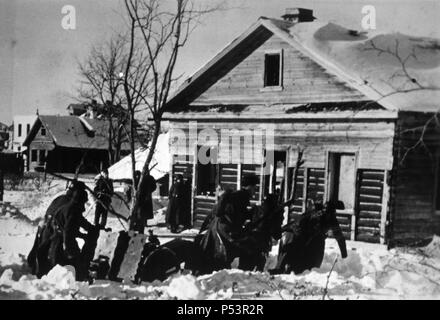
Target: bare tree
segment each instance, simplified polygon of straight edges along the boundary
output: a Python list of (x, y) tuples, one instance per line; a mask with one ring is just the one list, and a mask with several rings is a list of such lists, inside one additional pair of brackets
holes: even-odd
[[(133, 182), (135, 193), (133, 198), (132, 215), (137, 211), (143, 192), (144, 178), (149, 174), (151, 163), (161, 129), (162, 117), (166, 107), (171, 88), (178, 78), (175, 74), (176, 61), (181, 49), (186, 43), (191, 33), (197, 25), (201, 17), (208, 13), (219, 9), (221, 7), (196, 7), (193, 1), (189, 0), (161, 1), (157, 0), (124, 0), (125, 7), (128, 15), (129, 34), (128, 39), (128, 53), (126, 60), (123, 85), (130, 121), (132, 125), (139, 107), (147, 108), (150, 131), (149, 148), (139, 181), (135, 181), (135, 167), (134, 140), (130, 139), (131, 149)], [(135, 133), (131, 124), (130, 127), (130, 137), (134, 137)]]
[[(180, 77), (175, 74), (175, 67), (181, 48), (185, 46), (193, 30), (206, 14), (219, 10), (225, 6), (221, 1), (219, 5), (207, 7), (203, 5), (196, 6), (194, 0), (170, 0), (166, 1), (152, 0), (123, 0), (125, 12), (127, 30), (121, 35), (116, 36), (102, 46), (92, 48), (91, 53), (84, 63), (80, 64), (80, 72), (83, 79), (83, 86), (81, 90), (81, 96), (85, 98), (95, 98), (105, 105), (111, 106), (122, 105), (126, 111), (126, 118), (114, 120), (114, 115), (109, 111), (108, 120), (110, 124), (109, 135), (109, 156), (111, 160), (117, 160), (119, 156), (113, 157), (115, 143), (120, 145), (120, 137), (123, 132), (127, 138), (130, 146), (132, 179), (134, 194), (132, 198), (132, 218), (139, 207), (141, 196), (145, 190), (141, 190), (144, 183), (144, 178), (149, 174), (154, 153), (161, 130), (162, 117), (166, 107), (171, 90)], [(135, 152), (138, 145), (148, 146), (147, 156), (139, 181), (136, 180), (136, 165)], [(118, 124), (115, 130), (113, 122)]]
[[(397, 66), (395, 71), (389, 75), (388, 79), (383, 79), (390, 88), (387, 93), (382, 93), (380, 98), (373, 103), (379, 102), (397, 95), (417, 92), (421, 92), (427, 95), (440, 91), (440, 87), (424, 81), (414, 74), (408, 63), (419, 61), (417, 46), (412, 46), (411, 50), (403, 50), (402, 45), (399, 39), (394, 39), (394, 44), (385, 46), (379, 45), (373, 40), (367, 41), (367, 47), (363, 48), (364, 51), (369, 51), (377, 54), (377, 56), (384, 56), (391, 57)], [(410, 132), (418, 135), (418, 139), (411, 145), (407, 146), (400, 160), (401, 165), (409, 153), (417, 148), (421, 147), (426, 149), (430, 154), (430, 150), (425, 142), (425, 135), (434, 127), (440, 128), (440, 110), (437, 110), (428, 118), (424, 124), (411, 128), (406, 128), (401, 134)], [(438, 50), (440, 45), (436, 42), (432, 42), (423, 46), (418, 45), (419, 50), (424, 49)], [(368, 103), (363, 107), (367, 107), (370, 103)]]
[(98, 46), (93, 46), (89, 55), (84, 61), (78, 63), (79, 71), (81, 78), (81, 86), (79, 90), (80, 99), (87, 101), (96, 100), (100, 102), (103, 107), (101, 111), (101, 115), (108, 123), (108, 145), (109, 163), (112, 164), (119, 161), (121, 153), (121, 145), (124, 139), (124, 127), (128, 121), (126, 112), (123, 107), (125, 100), (125, 95), (122, 89), (123, 79), (123, 75), (122, 71), (125, 65), (126, 45), (126, 41), (124, 37), (120, 35), (116, 35), (106, 42)]

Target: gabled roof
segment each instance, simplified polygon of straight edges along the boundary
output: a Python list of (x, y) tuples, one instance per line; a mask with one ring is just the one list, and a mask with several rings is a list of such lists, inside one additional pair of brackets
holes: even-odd
[[(386, 108), (393, 111), (402, 110), (427, 112), (438, 111), (440, 98), (440, 43), (439, 39), (413, 37), (400, 34), (367, 35), (356, 31), (347, 29), (332, 23), (323, 23), (319, 21), (298, 23), (294, 24), (283, 20), (261, 17), (251, 27), (227, 46), (210, 61), (182, 84), (169, 100), (170, 110), (187, 95), (188, 91), (197, 87), (210, 72), (216, 72), (214, 67), (236, 50), (240, 50), (240, 45), (263, 30), (268, 30), (317, 63), (327, 71), (364, 95), (367, 100), (376, 101)], [(415, 82), (411, 81), (408, 77), (402, 77), (402, 65), (398, 62), (415, 52), (416, 59), (407, 58), (405, 69)], [(396, 42), (401, 44), (397, 46), (398, 56), (369, 49), (374, 44), (385, 50), (396, 48)], [(418, 86), (426, 89), (418, 90)]]
[[(23, 145), (27, 146), (31, 143), (41, 126), (44, 126), (53, 142), (56, 146), (69, 148), (90, 149), (104, 150), (108, 149), (108, 133), (109, 125), (108, 121), (95, 119), (86, 119), (74, 116), (61, 116), (39, 115), (29, 134), (23, 144)], [(122, 150), (130, 150), (127, 142), (122, 144)]]

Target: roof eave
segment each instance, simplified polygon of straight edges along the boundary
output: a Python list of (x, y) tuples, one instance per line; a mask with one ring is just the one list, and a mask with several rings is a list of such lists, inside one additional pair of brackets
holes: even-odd
[(274, 116), (269, 116), (265, 115), (261, 118), (254, 114), (243, 114), (243, 115), (231, 113), (227, 114), (221, 114), (217, 113), (211, 114), (205, 114), (198, 112), (193, 112), (185, 114), (183, 113), (168, 113), (164, 114), (163, 120), (170, 121), (189, 121), (193, 120), (212, 121), (229, 121), (233, 120), (240, 121), (272, 121), (309, 120), (325, 120), (329, 119), (338, 120), (363, 120), (361, 119), (370, 120), (393, 120), (398, 118), (398, 110), (384, 110), (360, 111), (354, 110), (352, 111), (324, 112), (310, 112), (286, 113)]

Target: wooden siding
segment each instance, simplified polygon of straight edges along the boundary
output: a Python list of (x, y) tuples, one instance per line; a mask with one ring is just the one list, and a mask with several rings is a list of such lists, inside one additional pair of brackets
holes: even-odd
[(220, 164), (219, 177), (220, 184), (223, 190), (227, 190), (236, 191), (238, 187), (238, 165), (236, 164)]
[(356, 240), (378, 243), (380, 242), (380, 231), (383, 211), (382, 210), (382, 204), (384, 185), (384, 171), (374, 170), (359, 170), (357, 174), (357, 184), (356, 207), (356, 229), (355, 234)]
[[(305, 178), (304, 173), (305, 171), (303, 167), (298, 170), (298, 176), (296, 188), (294, 196), (295, 200), (290, 210), (289, 215), (289, 220), (293, 220), (297, 219), (299, 215), (303, 213), (304, 209), (304, 190), (305, 186), (304, 182)], [(288, 195), (290, 195), (294, 168), (289, 168), (288, 177)]]
[(216, 198), (214, 197), (202, 196), (196, 196), (194, 199), (193, 225), (193, 227), (199, 230), (203, 222), (213, 209), (213, 208), (216, 203)]
[[(305, 162), (299, 173), (299, 179), (297, 191), (297, 199), (289, 215), (289, 219), (293, 219), (303, 212), (307, 199), (320, 200), (325, 199), (327, 157), (329, 152), (355, 152), (358, 156), (357, 167), (359, 171), (359, 192), (355, 195), (360, 202), (359, 207), (363, 212), (351, 216), (344, 213), (336, 215), (346, 238), (374, 242), (380, 242), (380, 230), (384, 227), (385, 221), (382, 216), (382, 194), (374, 199), (379, 201), (368, 202), (370, 198), (367, 190), (372, 180), (365, 178), (370, 174), (381, 173), (382, 181), (377, 180), (373, 182), (382, 183), (385, 170), (391, 170), (393, 163), (392, 153), (393, 149), (394, 122), (388, 121), (340, 121), (288, 121), (276, 124), (256, 122), (197, 122), (196, 132), (209, 128), (212, 134), (217, 135), (217, 143), (221, 144), (221, 130), (237, 129), (242, 136), (240, 140), (240, 152), (232, 152), (230, 160), (222, 155), (219, 158), (220, 185), (224, 188), (234, 188), (234, 184), (238, 188), (241, 177), (247, 173), (259, 173), (263, 159), (242, 150), (253, 139), (249, 139), (255, 131), (264, 134), (264, 129), (271, 127), (274, 129), (274, 150), (288, 150), (288, 165), (290, 173), (295, 164), (297, 155), (297, 145), (301, 146), (304, 150), (303, 158)], [(194, 141), (189, 142), (189, 135), (190, 127), (188, 122), (170, 122), (170, 134), (172, 138), (178, 131), (181, 138), (171, 144), (171, 154), (189, 154), (193, 152)], [(196, 197), (194, 204), (194, 219), (195, 223), (201, 224), (207, 208), (198, 210), (199, 206), (206, 207), (208, 202), (211, 209), (217, 199), (203, 199)], [(259, 187), (258, 192), (252, 203), (257, 203), (261, 199)], [(370, 210), (376, 214), (374, 218), (365, 216)], [(377, 226), (376, 220), (380, 221), (381, 225)], [(232, 160), (236, 163), (227, 163)]]
[[(408, 244), (417, 244), (424, 240), (429, 241), (433, 234), (440, 234), (440, 215), (435, 213), (435, 171), (436, 155), (440, 149), (440, 132), (432, 114), (426, 114), (410, 112), (400, 112), (398, 122), (394, 151), (395, 163), (391, 178), (392, 182), (391, 191), (391, 223), (390, 230), (393, 240), (391, 245)], [(418, 143), (423, 140), (423, 144)]]
[(309, 200), (318, 201), (324, 201), (325, 181), (325, 170), (318, 168), (308, 168), (307, 171), (307, 181), (306, 202)]
[[(270, 104), (279, 103), (296, 103), (325, 101), (360, 100), (366, 99), (363, 95), (328, 73), (318, 64), (275, 35), (266, 32), (261, 34), (258, 40), (254, 41), (258, 47), (253, 44), (234, 53), (223, 64), (221, 70), (214, 71), (210, 74), (211, 78), (204, 82), (211, 85), (207, 88), (202, 86), (193, 103), (266, 103)], [(282, 76), (283, 90), (279, 91), (263, 90), (264, 84), (264, 64), (265, 54), (274, 50), (282, 50), (283, 62), (283, 71)]]
[[(243, 163), (256, 164), (261, 163), (260, 152), (253, 155), (249, 152), (242, 152), (246, 145), (244, 135), (248, 137), (247, 141), (256, 141), (248, 138), (254, 133), (263, 134), (267, 128), (274, 128), (274, 146), (287, 148), (291, 146), (294, 150), (298, 144), (304, 149), (305, 167), (316, 168), (325, 168), (327, 151), (341, 152), (354, 151), (359, 151), (359, 168), (384, 170), (392, 168), (393, 160), (392, 154), (393, 148), (394, 123), (385, 121), (375, 122), (341, 121), (337, 122), (291, 122), (272, 124), (274, 123), (244, 122), (197, 122), (197, 132), (203, 129), (212, 129), (216, 136), (217, 141), (221, 142), (221, 130), (239, 129), (242, 136), (240, 143), (241, 152), (231, 152), (232, 163)], [(189, 122), (172, 122), (170, 126), (170, 137), (185, 135), (184, 138), (180, 138), (173, 142), (170, 147), (172, 154), (191, 154), (193, 151), (189, 141)], [(288, 162), (290, 166), (294, 165), (296, 156), (293, 152)], [(219, 162), (223, 162), (225, 155), (220, 153)], [(265, 137), (261, 142), (265, 143)]]

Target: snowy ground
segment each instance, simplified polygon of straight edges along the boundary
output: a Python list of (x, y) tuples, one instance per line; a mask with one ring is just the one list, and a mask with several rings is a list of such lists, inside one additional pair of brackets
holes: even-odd
[[(325, 258), (321, 267), (298, 276), (292, 275), (271, 276), (267, 273), (244, 272), (236, 269), (222, 271), (196, 278), (189, 274), (178, 274), (163, 282), (143, 283), (139, 285), (126, 284), (107, 281), (98, 281), (91, 285), (74, 281), (74, 270), (69, 267), (56, 267), (45, 277), (38, 279), (30, 275), (26, 265), (25, 258), (33, 243), (37, 218), (43, 214), (49, 195), (34, 199), (35, 205), (32, 210), (25, 201), (21, 201), (28, 208), (16, 213), (0, 216), (0, 299), (234, 299), (323, 299), (326, 285), (328, 289), (325, 299), (440, 299), (440, 238), (436, 236), (428, 247), (417, 249), (395, 249), (388, 251), (382, 246), (363, 243), (348, 242), (348, 259), (341, 260), (336, 242), (328, 238)], [(121, 230), (121, 224), (116, 218), (110, 218), (109, 225), (115, 230)], [(268, 259), (267, 267), (272, 267), (276, 260), (276, 246)], [(16, 206), (21, 207), (16, 194), (7, 194)], [(152, 224), (157, 224), (163, 222), (163, 215), (158, 214)], [(333, 271), (329, 272), (337, 258)], [(159, 234), (164, 230), (158, 229)]]

